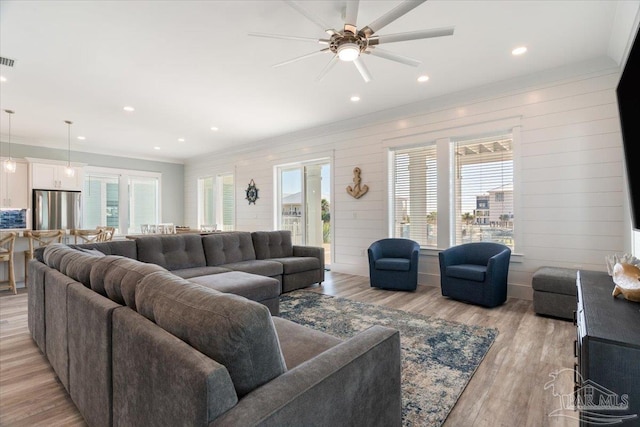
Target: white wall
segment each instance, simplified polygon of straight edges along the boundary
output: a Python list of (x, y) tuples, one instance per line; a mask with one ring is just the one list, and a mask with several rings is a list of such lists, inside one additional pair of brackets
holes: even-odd
[[(610, 254), (624, 252), (628, 231), (624, 224), (623, 157), (615, 93), (620, 71), (612, 60), (597, 60), (451, 96), (259, 142), (234, 152), (221, 152), (188, 161), (185, 165), (185, 222), (195, 227), (197, 220), (197, 178), (235, 171), (237, 230), (266, 230), (274, 227), (274, 165), (325, 157), (333, 158), (332, 226), (334, 231), (331, 270), (364, 275), (368, 274), (366, 249), (373, 241), (387, 236), (387, 148), (396, 144), (464, 134), (464, 129), (498, 127), (507, 122), (520, 124), (516, 166), (520, 209), (516, 211), (517, 252), (521, 262), (512, 262), (509, 279), (511, 296), (531, 298), (531, 274), (542, 265), (605, 270), (604, 257)], [(438, 285), (437, 256), (426, 253), (421, 257), (420, 283)], [(370, 187), (369, 193), (357, 201), (347, 194), (344, 188), (352, 183), (352, 171), (355, 166), (362, 168), (362, 183)], [(260, 197), (255, 205), (248, 205), (243, 192), (251, 178), (256, 181)]]

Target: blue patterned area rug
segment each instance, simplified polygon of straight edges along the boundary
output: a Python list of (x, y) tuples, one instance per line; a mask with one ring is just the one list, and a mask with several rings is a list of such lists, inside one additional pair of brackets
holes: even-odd
[(294, 291), (281, 296), (279, 316), (344, 339), (348, 338), (376, 324), (399, 330), (401, 339), (402, 374), (403, 426), (439, 426), (443, 423), (494, 341), (498, 333), (495, 329), (467, 325), (370, 304), (362, 303), (307, 291)]

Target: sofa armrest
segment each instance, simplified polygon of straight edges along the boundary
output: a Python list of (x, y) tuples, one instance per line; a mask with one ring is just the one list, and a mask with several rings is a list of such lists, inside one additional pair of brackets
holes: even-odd
[(324, 274), (325, 262), (324, 255), (325, 257), (325, 252), (323, 247), (293, 245), (293, 256), (304, 257), (314, 257), (319, 259), (320, 263), (320, 277), (318, 281), (319, 283), (323, 282), (325, 278)]
[(325, 426), (383, 425), (388, 426), (401, 426), (401, 368), (399, 331), (381, 326), (373, 326), (348, 340), (324, 352), (267, 383), (242, 398), (237, 405), (213, 421), (209, 426), (280, 426), (284, 425)]
[(324, 247), (309, 246), (305, 246), (293, 245), (293, 256), (308, 257), (315, 257), (320, 259), (322, 267), (324, 267)]

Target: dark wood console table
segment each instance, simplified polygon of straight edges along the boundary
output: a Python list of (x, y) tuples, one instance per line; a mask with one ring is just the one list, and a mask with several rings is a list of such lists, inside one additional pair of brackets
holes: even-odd
[[(640, 426), (640, 303), (628, 301), (619, 296), (615, 299), (612, 295), (614, 285), (612, 278), (605, 272), (577, 271), (578, 301), (575, 323), (577, 327), (576, 355), (577, 359), (575, 378), (576, 384), (575, 395), (578, 402), (584, 405), (580, 411), (580, 426), (590, 426), (602, 424), (602, 420), (612, 417), (625, 417), (620, 426)], [(636, 417), (625, 419), (635, 413)]]

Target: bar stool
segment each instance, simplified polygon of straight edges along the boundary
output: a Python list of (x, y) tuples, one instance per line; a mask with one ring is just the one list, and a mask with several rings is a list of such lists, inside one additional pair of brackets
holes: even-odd
[(111, 226), (97, 226), (96, 229), (101, 230), (102, 230), (102, 232), (99, 237), (98, 241), (103, 242), (105, 242), (112, 241), (115, 231), (115, 227)]
[(94, 229), (71, 229), (70, 234), (74, 236), (74, 244), (93, 243), (100, 242), (103, 234), (103, 230), (99, 228)]
[(24, 252), (25, 258), (25, 287), (27, 286), (28, 268), (28, 262), (34, 258), (34, 252), (36, 248), (43, 247), (53, 243), (61, 243), (65, 233), (64, 230), (42, 230), (36, 231), (30, 230), (23, 233), (24, 237), (28, 237), (29, 246), (28, 250)]
[(15, 279), (14, 266), (14, 245), (17, 234), (16, 232), (9, 232), (0, 234), (0, 262), (8, 262), (8, 278), (9, 290), (12, 290), (15, 295), (17, 292)]

